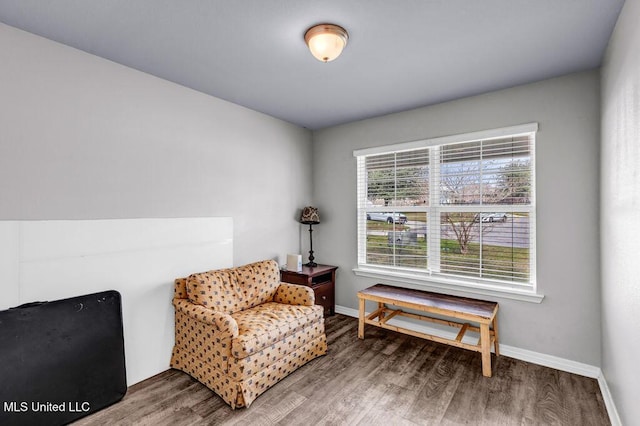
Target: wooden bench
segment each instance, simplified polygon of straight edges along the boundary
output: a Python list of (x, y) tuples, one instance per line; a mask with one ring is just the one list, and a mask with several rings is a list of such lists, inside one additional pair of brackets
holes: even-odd
[[(358, 292), (359, 304), (359, 319), (358, 338), (364, 339), (364, 325), (368, 324), (446, 344), (482, 353), (482, 372), (485, 377), (491, 377), (491, 342), (497, 357), (499, 353), (497, 319), (498, 303), (435, 293), (380, 284), (373, 286)], [(388, 324), (388, 321), (397, 316), (403, 316), (459, 328), (459, 332), (454, 340), (432, 335)], [(420, 314), (405, 312), (400, 309), (389, 309), (386, 304), (457, 319), (465, 322), (455, 322)], [(464, 335), (469, 330), (480, 333), (478, 344), (474, 345), (462, 342)], [(365, 304), (367, 300), (377, 302), (379, 308), (365, 317)], [(470, 325), (476, 322), (479, 326)]]

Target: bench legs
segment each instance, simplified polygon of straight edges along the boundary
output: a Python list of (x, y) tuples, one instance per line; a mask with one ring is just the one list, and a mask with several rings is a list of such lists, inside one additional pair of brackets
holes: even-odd
[(494, 334), (494, 349), (496, 356), (499, 356), (499, 346), (498, 331), (497, 320), (497, 316), (496, 314), (492, 322), (492, 326)]
[(491, 369), (491, 340), (489, 327), (489, 323), (480, 324), (480, 333), (482, 360), (482, 368), (483, 376), (487, 377), (491, 377), (492, 374)]
[(363, 298), (359, 298), (359, 317), (358, 334), (358, 338), (360, 339), (364, 339), (365, 314), (365, 301)]
[[(483, 376), (488, 377), (492, 377), (491, 358), (491, 333), (489, 324), (480, 324), (480, 333), (482, 360), (482, 364)], [(491, 328), (493, 329), (494, 345), (494, 351), (497, 358), (500, 355), (499, 348), (499, 340), (497, 322), (497, 314), (491, 322)]]

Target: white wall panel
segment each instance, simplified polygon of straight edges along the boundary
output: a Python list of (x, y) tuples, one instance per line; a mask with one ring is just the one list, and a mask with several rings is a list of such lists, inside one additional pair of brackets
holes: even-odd
[(144, 219), (0, 222), (0, 232), (3, 288), (12, 296), (2, 300), (0, 309), (27, 302), (56, 300), (111, 289), (119, 291), (122, 295), (127, 379), (130, 385), (167, 369), (174, 340), (174, 313), (171, 303), (174, 279), (195, 272), (233, 266), (233, 222), (231, 218), (181, 218), (177, 219)]
[(19, 277), (19, 265), (18, 261), (19, 255), (19, 224), (16, 222), (4, 221), (0, 221), (0, 293), (3, 297), (0, 297), (0, 309), (2, 309), (19, 304), (20, 296), (19, 287), (17, 284)]

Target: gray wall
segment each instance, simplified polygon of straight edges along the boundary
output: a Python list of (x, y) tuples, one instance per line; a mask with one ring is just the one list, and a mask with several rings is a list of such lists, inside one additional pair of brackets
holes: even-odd
[(351, 270), (357, 265), (356, 240), (356, 163), (352, 153), (355, 149), (534, 122), (540, 125), (537, 140), (537, 263), (538, 289), (546, 296), (541, 304), (500, 299), (500, 331), (503, 344), (599, 366), (601, 359), (598, 209), (599, 176), (598, 167), (600, 120), (599, 75), (596, 70), (512, 88), (496, 92), (340, 126), (314, 132), (314, 201), (321, 210), (323, 221), (314, 233), (314, 245), (317, 260), (340, 266), (337, 287), (337, 304), (350, 308), (357, 308), (356, 292), (377, 281), (355, 276)]
[(603, 372), (623, 423), (628, 425), (637, 424), (640, 420), (640, 391), (638, 385), (640, 378), (640, 273), (639, 263), (640, 245), (640, 28), (640, 0), (627, 0), (624, 7), (609, 45), (602, 72), (602, 113), (601, 204), (603, 344), (602, 365)]
[(297, 224), (296, 211), (311, 201), (311, 135), (308, 131), (276, 119), (197, 92), (25, 32), (0, 24), (0, 205), (0, 219), (14, 220), (231, 216), (234, 220), (234, 263), (239, 264), (265, 258), (280, 258), (290, 252), (300, 252), (301, 227)]

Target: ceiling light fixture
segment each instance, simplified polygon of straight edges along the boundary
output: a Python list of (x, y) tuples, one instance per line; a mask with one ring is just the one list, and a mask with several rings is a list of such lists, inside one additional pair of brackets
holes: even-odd
[(308, 29), (305, 34), (304, 39), (312, 54), (316, 58), (321, 61), (326, 62), (332, 61), (338, 57), (346, 45), (348, 40), (348, 34), (346, 30), (338, 25), (330, 24), (319, 24)]

